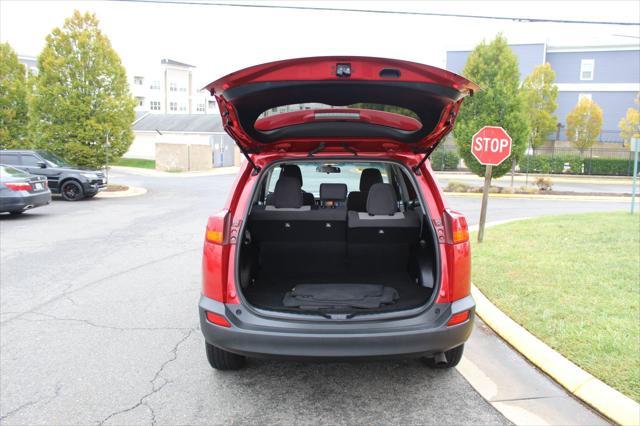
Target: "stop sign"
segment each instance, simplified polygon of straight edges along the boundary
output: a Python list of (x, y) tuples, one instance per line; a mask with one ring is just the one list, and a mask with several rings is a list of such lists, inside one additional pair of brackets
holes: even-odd
[(472, 136), (471, 152), (481, 164), (496, 166), (500, 164), (510, 156), (511, 150), (512, 139), (503, 128), (494, 126), (485, 126)]

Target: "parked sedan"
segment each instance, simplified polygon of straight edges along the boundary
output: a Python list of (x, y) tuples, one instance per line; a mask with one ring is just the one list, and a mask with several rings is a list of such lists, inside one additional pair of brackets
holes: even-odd
[(30, 209), (51, 203), (51, 191), (49, 190), (46, 177), (33, 175), (9, 166), (4, 165), (0, 165), (0, 212), (7, 212), (13, 215), (20, 214)]

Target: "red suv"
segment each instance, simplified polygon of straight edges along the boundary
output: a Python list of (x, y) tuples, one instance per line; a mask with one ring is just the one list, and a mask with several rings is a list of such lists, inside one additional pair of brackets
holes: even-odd
[(218, 101), (225, 128), (247, 160), (241, 167), (224, 210), (208, 218), (203, 257), (203, 288), (199, 308), (208, 361), (213, 368), (224, 370), (241, 368), (247, 357), (338, 358), (417, 356), (436, 369), (456, 366), (472, 328), (475, 304), (470, 294), (470, 250), (465, 217), (448, 209), (427, 158), (452, 129), (463, 98), (479, 90), (477, 85), (448, 71), (407, 61), (362, 57), (320, 57), (281, 61), (247, 68), (222, 78), (206, 86)]

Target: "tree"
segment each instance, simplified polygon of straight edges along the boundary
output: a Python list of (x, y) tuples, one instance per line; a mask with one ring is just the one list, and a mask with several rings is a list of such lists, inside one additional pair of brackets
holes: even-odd
[[(33, 135), (38, 146), (52, 151), (79, 165), (97, 167), (105, 164), (107, 149), (110, 158), (118, 158), (126, 152), (133, 139), (131, 125), (134, 119), (135, 100), (130, 95), (124, 67), (108, 39), (100, 30), (96, 15), (75, 11), (71, 17), (66, 19), (63, 27), (54, 29), (46, 38), (46, 45), (38, 58), (39, 72), (35, 85), (32, 116)], [(104, 146), (108, 134), (111, 147)]]
[(524, 79), (521, 90), (526, 115), (528, 116), (530, 125), (530, 136), (533, 147), (538, 147), (544, 144), (548, 135), (556, 130), (557, 119), (553, 114), (558, 106), (556, 102), (558, 90), (554, 84), (555, 73), (548, 62), (537, 67)]
[(573, 110), (569, 112), (566, 119), (567, 125), (566, 133), (568, 138), (580, 152), (582, 154), (594, 144), (601, 131), (603, 116), (602, 109), (593, 101), (585, 97), (581, 99)]
[[(627, 108), (626, 116), (621, 119), (619, 123), (620, 135), (627, 144), (631, 138), (640, 138), (640, 111), (636, 108)], [(640, 104), (640, 91), (635, 99), (635, 103)]]
[(27, 136), (28, 126), (28, 110), (27, 95), (26, 72), (24, 65), (19, 62), (16, 54), (8, 43), (0, 43), (0, 149), (4, 149), (23, 148), (28, 146)]
[[(465, 99), (461, 107), (454, 134), (460, 155), (470, 170), (480, 176), (484, 176), (485, 166), (481, 165), (471, 153), (471, 138), (479, 129), (486, 125), (501, 126), (508, 132), (512, 139), (512, 155), (517, 162), (522, 156), (528, 143), (529, 129), (522, 98), (519, 94), (519, 72), (517, 58), (502, 35), (498, 35), (493, 41), (488, 44), (484, 42), (474, 48), (465, 65), (462, 75), (478, 84), (482, 89), (472, 97)], [(506, 161), (492, 169), (492, 177), (500, 177), (509, 171), (513, 161)]]

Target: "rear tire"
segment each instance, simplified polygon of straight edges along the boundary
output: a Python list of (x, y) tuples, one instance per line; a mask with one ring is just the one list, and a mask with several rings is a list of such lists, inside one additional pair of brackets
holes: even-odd
[(84, 191), (81, 184), (74, 180), (66, 180), (62, 185), (60, 189), (60, 193), (65, 201), (78, 201), (84, 199)]
[(445, 356), (447, 360), (447, 362), (443, 364), (439, 364), (435, 362), (435, 358), (424, 358), (424, 361), (428, 367), (435, 369), (448, 369), (457, 366), (461, 359), (463, 354), (464, 348), (464, 344), (459, 346), (445, 352)]
[(205, 342), (207, 359), (211, 367), (217, 370), (237, 370), (242, 368), (246, 362), (246, 357), (226, 351)]

